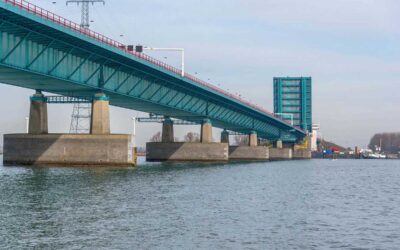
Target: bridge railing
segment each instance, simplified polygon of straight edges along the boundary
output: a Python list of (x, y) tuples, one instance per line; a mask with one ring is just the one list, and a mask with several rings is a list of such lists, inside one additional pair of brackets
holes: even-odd
[[(40, 7), (25, 0), (2, 0), (7, 3), (11, 4), (43, 18), (51, 21), (65, 27), (87, 36), (101, 42), (113, 47), (117, 48), (160, 67), (181, 76), (181, 70), (174, 67), (152, 57), (145, 54), (127, 50), (127, 46), (126, 45), (112, 39), (99, 33), (86, 28), (80, 27), (82, 26), (72, 21), (51, 12)], [(292, 126), (289, 122), (259, 106), (251, 103), (236, 95), (234, 95), (213, 85), (195, 77), (189, 74), (185, 74), (185, 78), (186, 78), (201, 85), (218, 92), (233, 99), (275, 118), (291, 126)], [(296, 127), (297, 129), (302, 130), (301, 128)]]

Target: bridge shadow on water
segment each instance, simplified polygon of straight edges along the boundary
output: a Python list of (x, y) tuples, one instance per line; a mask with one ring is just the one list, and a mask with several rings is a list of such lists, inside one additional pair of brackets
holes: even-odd
[(223, 168), (244, 167), (259, 164), (268, 163), (268, 161), (238, 161), (216, 162), (193, 162), (187, 161), (181, 162), (178, 161), (174, 162), (143, 162), (137, 167), (139, 171), (160, 171), (164, 172), (173, 171), (183, 171), (191, 169), (210, 169)]

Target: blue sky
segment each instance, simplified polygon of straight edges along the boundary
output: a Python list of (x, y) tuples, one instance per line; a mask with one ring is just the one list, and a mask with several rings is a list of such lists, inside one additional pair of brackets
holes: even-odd
[[(255, 103), (272, 110), (272, 77), (277, 76), (313, 76), (314, 122), (320, 123), (323, 136), (346, 146), (365, 146), (375, 132), (392, 132), (400, 130), (400, 96), (399, 91), (400, 67), (400, 27), (400, 2), (395, 0), (222, 0), (179, 0), (175, 1), (155, 0), (106, 0), (106, 6), (98, 4), (91, 8), (92, 29), (126, 43), (158, 47), (185, 47), (187, 70), (191, 73), (198, 72), (198, 76), (234, 93), (238, 93)], [(1, 115), (9, 118), (0, 120), (0, 133), (23, 132), (24, 118), (28, 112), (28, 97), (32, 92), (0, 84)], [(64, 132), (68, 130), (71, 106), (50, 107), (50, 128), (52, 132)], [(30, 1), (78, 22), (80, 18), (79, 8), (74, 5), (66, 6), (64, 1), (58, 0), (54, 6), (50, 1)], [(117, 109), (112, 109), (112, 128), (114, 132), (128, 133), (131, 128), (129, 117), (138, 112)], [(141, 145), (154, 133), (161, 128), (157, 125), (140, 124), (138, 130), (138, 140)], [(162, 59), (166, 56), (167, 62), (179, 67), (179, 55), (172, 53), (152, 53), (151, 55)], [(179, 127), (177, 133), (179, 137), (189, 130), (197, 130), (197, 127)]]

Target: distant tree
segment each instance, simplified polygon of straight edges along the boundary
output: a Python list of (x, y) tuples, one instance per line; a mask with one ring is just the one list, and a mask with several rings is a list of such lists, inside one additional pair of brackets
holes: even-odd
[(400, 133), (378, 133), (380, 134), (375, 134), (371, 139), (368, 147), (372, 150), (375, 151), (379, 151), (386, 153), (396, 153), (400, 152)]
[(200, 135), (197, 133), (192, 132), (188, 132), (184, 137), (184, 141), (187, 142), (200, 142)]
[(150, 142), (161, 142), (161, 132), (159, 132), (155, 134), (150, 138)]
[(241, 146), (248, 145), (249, 143), (249, 136), (247, 135), (236, 135), (234, 138), (235, 144), (239, 146)]

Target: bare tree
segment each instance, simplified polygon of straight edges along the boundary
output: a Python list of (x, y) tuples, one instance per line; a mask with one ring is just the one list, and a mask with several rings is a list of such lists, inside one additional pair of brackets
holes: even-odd
[(159, 132), (155, 134), (150, 138), (150, 142), (161, 142), (161, 132)]
[(389, 153), (396, 153), (400, 152), (400, 133), (382, 133), (378, 134), (375, 134), (371, 139), (369, 144), (369, 148), (375, 151), (378, 149), (382, 152)]
[(188, 132), (184, 137), (184, 141), (187, 142), (200, 142), (200, 135), (197, 133), (192, 132)]
[(249, 143), (249, 139), (248, 135), (236, 135), (234, 138), (234, 140), (236, 144), (236, 145), (241, 146), (250, 144)]

